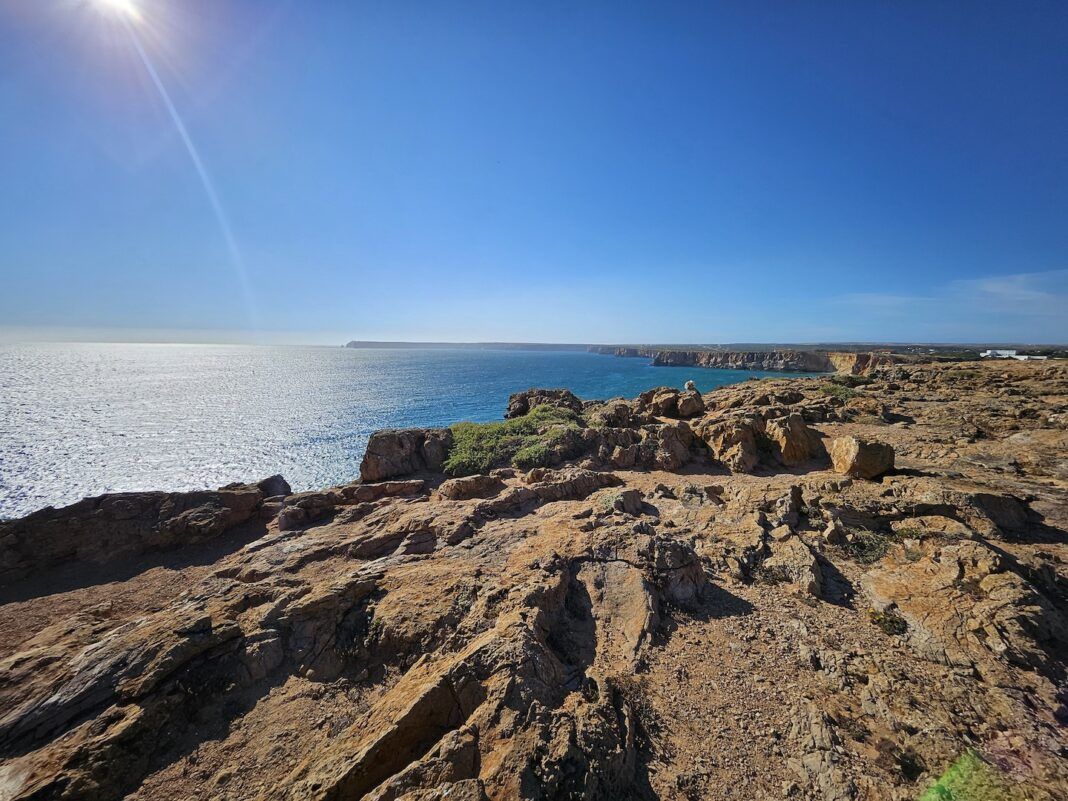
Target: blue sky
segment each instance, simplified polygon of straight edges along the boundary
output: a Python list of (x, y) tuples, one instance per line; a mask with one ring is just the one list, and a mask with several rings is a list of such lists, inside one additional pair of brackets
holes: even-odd
[(835, 340), (1068, 342), (1068, 4), (952, 2), (586, 3), (374, 3), (280, 0), (139, 0), (134, 30), (168, 90), (206, 169), (238, 252), (232, 251), (191, 157), (117, 13), (95, 0), (0, 0), (0, 328), (87, 336), (342, 341), (349, 338), (617, 342), (831, 341)]

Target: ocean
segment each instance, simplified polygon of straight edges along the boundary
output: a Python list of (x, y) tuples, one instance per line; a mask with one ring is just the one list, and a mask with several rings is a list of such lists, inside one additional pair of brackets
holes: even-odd
[(619, 358), (580, 352), (444, 349), (409, 350), (144, 344), (18, 344), (0, 346), (0, 517), (20, 516), (44, 506), (59, 506), (105, 492), (210, 488), (281, 472), (296, 490), (319, 488), (355, 480), (369, 434), (380, 428), (442, 426), (461, 420), (482, 421), (502, 419), (509, 394), (532, 387), (567, 387), (584, 399), (631, 396), (660, 385), (680, 387), (691, 378), (702, 391), (767, 373), (653, 366), (644, 358)]

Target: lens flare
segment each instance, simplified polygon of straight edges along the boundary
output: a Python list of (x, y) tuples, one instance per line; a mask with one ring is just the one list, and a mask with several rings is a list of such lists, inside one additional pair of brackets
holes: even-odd
[(97, 5), (108, 12), (119, 14), (133, 20), (141, 20), (141, 15), (135, 0), (93, 0)]
[(148, 33), (151, 26), (143, 17), (134, 0), (92, 0), (97, 6), (110, 12), (121, 22), (144, 69), (163, 103), (198, 177), (223, 238), (244, 302), (249, 323), (257, 327), (259, 322), (254, 295), (246, 266), (232, 228), (211, 176), (189, 131), (156, 67), (142, 43), (141, 33)]

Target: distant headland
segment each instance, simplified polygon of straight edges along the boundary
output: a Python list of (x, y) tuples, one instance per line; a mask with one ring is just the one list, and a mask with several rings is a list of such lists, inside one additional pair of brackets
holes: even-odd
[[(445, 342), (417, 342), (351, 341), (344, 347), (371, 349), (449, 349), (539, 351), (582, 351), (619, 357), (648, 358), (653, 365), (789, 372), (834, 372), (864, 375), (876, 367), (906, 362), (928, 361), (974, 361), (991, 352), (987, 344), (822, 343), (814, 344), (736, 343), (709, 345), (614, 345), (571, 343)], [(1042, 357), (1063, 357), (1067, 354), (1063, 346), (1035, 345), (1016, 345), (1012, 352)]]

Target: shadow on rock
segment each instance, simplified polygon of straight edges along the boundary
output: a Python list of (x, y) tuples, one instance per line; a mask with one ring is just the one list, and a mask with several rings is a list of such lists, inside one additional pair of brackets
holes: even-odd
[(73, 561), (59, 566), (46, 573), (0, 585), (0, 605), (22, 602), (45, 596), (68, 592), (92, 586), (128, 580), (156, 568), (178, 571), (191, 567), (212, 565), (266, 534), (266, 524), (261, 521), (250, 521), (210, 540), (198, 544), (174, 546), (170, 549), (101, 565)]

